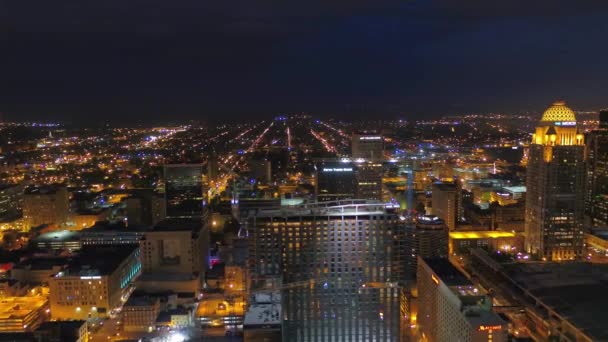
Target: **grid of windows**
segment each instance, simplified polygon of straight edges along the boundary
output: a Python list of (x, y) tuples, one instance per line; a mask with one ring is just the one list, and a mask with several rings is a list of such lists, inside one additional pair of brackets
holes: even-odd
[(401, 260), (396, 238), (404, 236), (395, 232), (404, 229), (397, 216), (388, 213), (378, 212), (371, 213), (318, 216), (311, 212), (303, 215), (262, 215), (252, 218), (253, 233), (250, 242), (250, 269), (254, 277), (281, 276), (285, 287), (283, 294), (284, 341), (397, 341), (399, 337), (400, 303), (400, 288), (397, 283), (398, 274), (393, 271)]

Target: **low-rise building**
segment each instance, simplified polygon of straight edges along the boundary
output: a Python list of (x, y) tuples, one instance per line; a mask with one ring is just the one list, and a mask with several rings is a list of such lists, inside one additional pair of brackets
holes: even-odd
[(152, 331), (155, 327), (155, 323), (160, 312), (160, 301), (158, 297), (140, 296), (131, 296), (124, 306), (123, 305), (122, 316), (123, 324), (125, 331)]
[(25, 332), (35, 330), (40, 324), (48, 319), (48, 299), (43, 296), (22, 296), (16, 297), (4, 296), (0, 298), (0, 332)]
[(21, 261), (11, 269), (11, 277), (25, 284), (34, 285), (48, 285), (50, 279), (67, 265), (69, 260), (67, 257), (36, 257)]
[(89, 341), (89, 334), (87, 321), (81, 320), (73, 320), (71, 321), (62, 321), (46, 322), (40, 325), (33, 333), (37, 342), (85, 342)]
[(107, 222), (98, 222), (92, 227), (84, 229), (80, 232), (80, 238), (82, 246), (103, 245), (122, 245), (139, 244), (145, 233), (150, 227), (142, 226), (130, 225), (127, 227), (122, 224), (111, 224)]
[(77, 232), (65, 230), (59, 231), (54, 231), (47, 233), (42, 234), (32, 240), (35, 246), (39, 248), (44, 250), (55, 251), (59, 251), (64, 250), (70, 252), (80, 249), (81, 245), (80, 240), (80, 234)]
[(127, 298), (131, 290), (131, 282), (141, 273), (140, 251), (138, 245), (130, 245), (117, 247), (112, 246), (108, 247), (83, 248), (78, 256), (69, 261), (68, 265), (50, 279), (50, 305), (53, 319), (63, 320), (84, 319), (91, 317), (105, 317), (113, 310), (121, 306)]
[(9, 297), (14, 296), (21, 296), (25, 295), (27, 291), (27, 287), (19, 281), (15, 279), (0, 279), (0, 298), (5, 296)]

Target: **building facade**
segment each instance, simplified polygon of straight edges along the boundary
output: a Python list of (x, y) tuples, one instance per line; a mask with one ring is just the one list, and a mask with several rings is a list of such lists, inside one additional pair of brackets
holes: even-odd
[(608, 225), (608, 110), (604, 110), (600, 112), (600, 128), (589, 133), (586, 138), (587, 179), (586, 197), (585, 202), (586, 213), (591, 219), (591, 223), (595, 226), (604, 226)]
[(145, 272), (155, 272), (182, 273), (202, 275), (205, 269), (205, 259), (206, 252), (204, 231), (207, 229), (198, 219), (167, 219), (162, 221), (150, 230), (146, 231), (143, 238), (140, 243), (143, 257), (142, 258), (143, 267)]
[(431, 257), (448, 257), (448, 249), (449, 243), (448, 228), (442, 220), (436, 216), (419, 216), (416, 221), (406, 225), (405, 232), (405, 255), (406, 267), (405, 271), (406, 279), (410, 280), (415, 279), (417, 268), (417, 263), (418, 257), (428, 258)]
[(26, 189), (24, 193), (23, 206), (24, 229), (28, 232), (31, 228), (46, 224), (56, 226), (64, 225), (68, 221), (69, 213), (69, 201), (67, 188), (59, 186), (43, 186), (39, 187), (31, 187)]
[(0, 219), (13, 217), (19, 215), (22, 209), (23, 201), (24, 185), (0, 185)]
[(51, 277), (49, 281), (50, 295), (50, 306), (52, 319), (63, 320), (85, 319), (99, 317), (107, 317), (111, 311), (120, 307), (127, 298), (131, 290), (132, 283), (141, 271), (140, 250), (137, 245), (116, 247), (106, 247), (96, 246), (82, 249), (79, 255), (69, 262), (65, 268)]
[(583, 226), (585, 181), (584, 136), (578, 130), (574, 112), (566, 106), (564, 102), (556, 102), (545, 111), (532, 139), (530, 147), (527, 168), (527, 181), (525, 224), (527, 252), (543, 260), (569, 260), (581, 257), (583, 250)]
[(317, 162), (315, 165), (316, 170), (315, 175), (315, 193), (318, 201), (333, 201), (345, 199), (354, 198), (357, 186), (356, 171), (355, 164), (348, 160), (342, 161), (327, 161)]
[(381, 162), (375, 162), (364, 160), (355, 161), (356, 169), (356, 198), (361, 199), (378, 200), (382, 201), (382, 188), (383, 166)]
[(404, 236), (397, 231), (405, 229), (398, 216), (387, 211), (382, 203), (373, 201), (354, 200), (306, 204), (296, 208), (260, 211), (250, 219), (250, 254), (249, 267), (254, 281), (269, 277), (282, 276), (283, 341), (399, 341), (401, 287), (398, 283), (398, 264), (403, 262), (402, 249), (396, 247), (395, 236)]
[(358, 159), (360, 158), (374, 162), (382, 162), (384, 159), (384, 149), (383, 138), (381, 134), (361, 133), (356, 133), (352, 135), (352, 159)]
[(458, 186), (452, 183), (434, 183), (432, 189), (432, 214), (442, 219), (451, 231), (452, 230), (456, 229), (456, 225), (458, 220), (459, 204), (459, 193)]
[(165, 190), (166, 212), (166, 217), (171, 218), (194, 218), (203, 216), (203, 166), (200, 164), (171, 164), (164, 167)]
[(445, 258), (419, 258), (417, 275), (419, 304), (418, 319), (421, 340), (432, 342), (466, 341), (475, 342), (508, 342), (508, 326), (499, 316), (492, 311), (492, 300), (473, 284)]

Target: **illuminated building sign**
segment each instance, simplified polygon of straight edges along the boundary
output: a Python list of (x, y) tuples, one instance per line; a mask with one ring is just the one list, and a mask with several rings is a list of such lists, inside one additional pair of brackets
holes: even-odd
[(500, 325), (493, 325), (489, 326), (485, 325), (481, 325), (478, 329), (480, 331), (489, 331), (502, 330), (502, 326)]
[(363, 136), (358, 138), (361, 140), (380, 140), (383, 138), (380, 136)]
[(80, 279), (83, 280), (99, 279), (101, 279), (101, 276), (81, 276)]
[(351, 168), (323, 168), (323, 171), (326, 172), (351, 172), (354, 170)]
[(432, 273), (431, 277), (433, 281), (434, 283), (435, 281), (435, 284), (439, 285), (439, 281), (438, 277), (433, 274)]
[(560, 122), (555, 122), (555, 125), (558, 126), (576, 126), (576, 122), (574, 121), (562, 121)]

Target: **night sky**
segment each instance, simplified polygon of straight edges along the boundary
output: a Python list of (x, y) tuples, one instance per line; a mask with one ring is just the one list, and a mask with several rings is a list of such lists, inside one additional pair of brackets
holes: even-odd
[(305, 112), (321, 117), (356, 118), (420, 118), (424, 116), (484, 112), (540, 111), (558, 97), (567, 100), (573, 109), (596, 109), (608, 105), (608, 1), (594, 0), (456, 1), (264, 0), (235, 1), (231, 0), (0, 0), (0, 112), (10, 119), (54, 119), (80, 122), (173, 120), (177, 119), (228, 120), (267, 118), (278, 114)]

